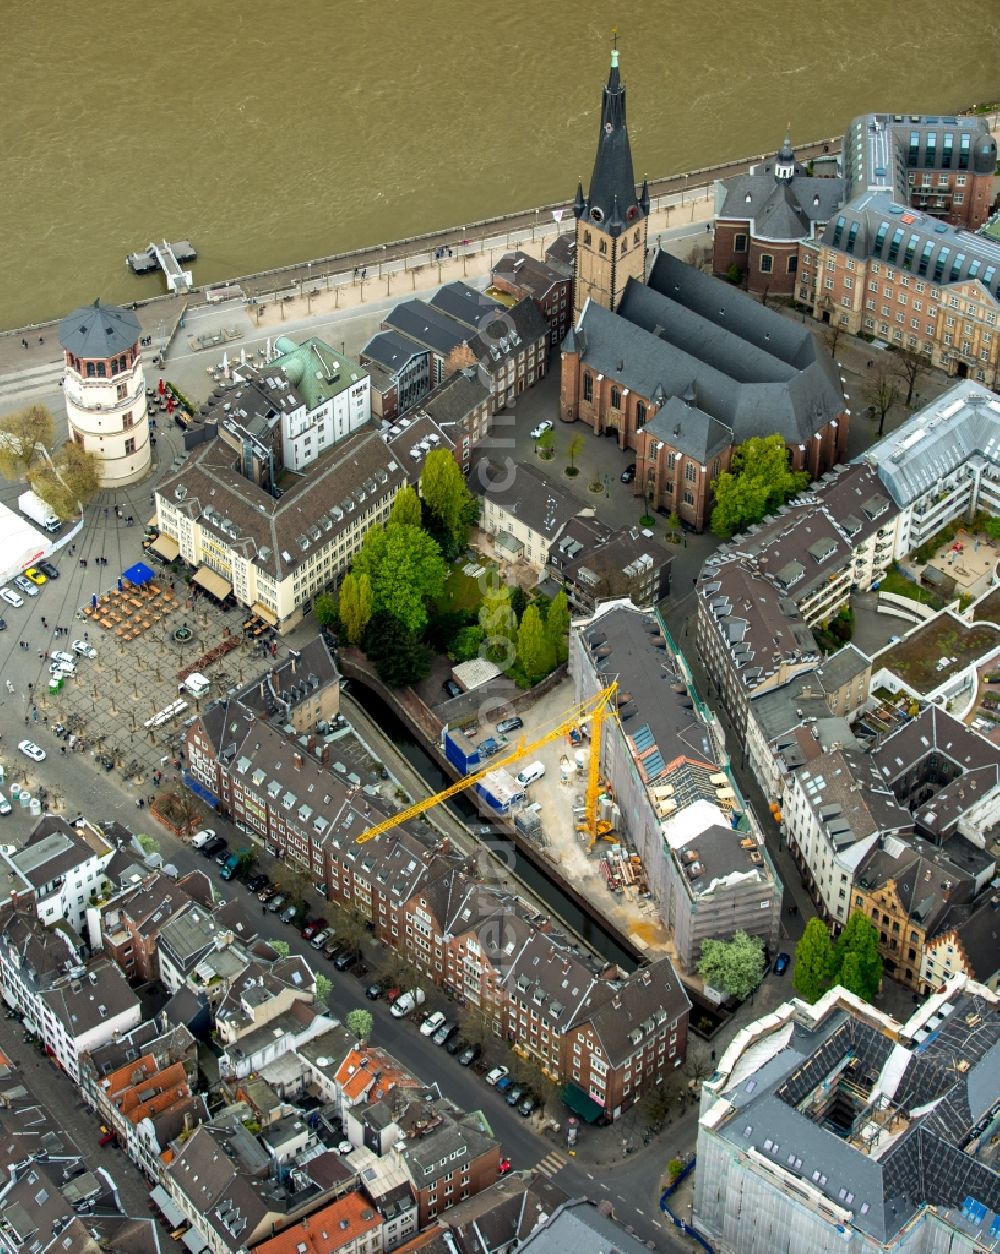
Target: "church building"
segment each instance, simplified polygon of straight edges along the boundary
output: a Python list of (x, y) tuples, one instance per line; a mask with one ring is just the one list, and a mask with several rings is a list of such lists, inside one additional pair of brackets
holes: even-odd
[(574, 325), (562, 345), (560, 416), (563, 422), (583, 421), (599, 436), (613, 432), (621, 448), (636, 451), (637, 472), (632, 489), (652, 509), (677, 514), (683, 523), (699, 532), (709, 523), (714, 478), (729, 466), (733, 451), (750, 437), (780, 434), (788, 447), (791, 464), (816, 479), (847, 457), (848, 416), (836, 365), (807, 328), (758, 303), (748, 295), (661, 251), (647, 278), (648, 184), (636, 187), (626, 123), (626, 95), (615, 48), (603, 97), (597, 153), (588, 193), (579, 185), (575, 202), (576, 232)]

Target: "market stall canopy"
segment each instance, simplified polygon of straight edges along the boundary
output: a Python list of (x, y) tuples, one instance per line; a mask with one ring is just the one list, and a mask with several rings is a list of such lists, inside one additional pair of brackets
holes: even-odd
[(137, 562), (124, 571), (122, 577), (130, 582), (133, 586), (143, 586), (152, 581), (155, 577), (154, 571), (147, 565), (141, 562)]

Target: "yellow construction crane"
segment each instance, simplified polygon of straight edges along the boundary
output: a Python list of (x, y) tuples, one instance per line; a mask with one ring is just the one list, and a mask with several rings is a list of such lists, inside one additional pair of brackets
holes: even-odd
[(590, 723), (590, 753), (586, 802), (586, 829), (590, 832), (592, 846), (598, 830), (597, 805), (600, 789), (600, 751), (603, 717), (617, 694), (617, 682), (567, 711), (550, 730), (525, 744), (523, 737), (511, 751), (490, 759), (487, 766), (463, 778), (449, 787), (412, 805), (360, 834), (355, 843), (366, 843), (410, 819), (422, 814), (460, 792), (473, 787), (494, 771), (513, 764), (584, 723)]

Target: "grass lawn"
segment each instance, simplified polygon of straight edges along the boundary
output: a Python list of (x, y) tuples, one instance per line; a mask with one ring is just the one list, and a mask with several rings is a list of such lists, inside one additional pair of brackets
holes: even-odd
[(879, 582), (879, 590), (909, 598), (935, 609), (943, 608), (944, 603), (940, 597), (930, 590), (919, 585), (898, 571), (889, 569)]
[(465, 574), (462, 568), (466, 563), (464, 558), (453, 565), (441, 595), (436, 604), (438, 612), (478, 611), (483, 599), (483, 588), (489, 584), (485, 575), (477, 579)]

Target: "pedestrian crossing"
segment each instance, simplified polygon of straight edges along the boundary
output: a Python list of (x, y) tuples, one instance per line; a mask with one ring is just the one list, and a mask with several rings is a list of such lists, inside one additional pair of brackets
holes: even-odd
[(567, 1156), (558, 1150), (554, 1150), (547, 1155), (533, 1168), (548, 1178), (555, 1176), (568, 1162)]

